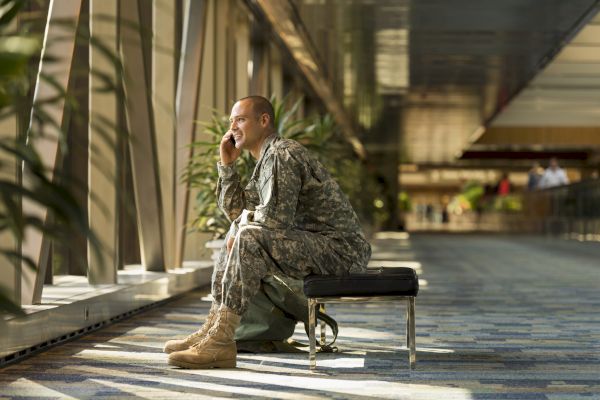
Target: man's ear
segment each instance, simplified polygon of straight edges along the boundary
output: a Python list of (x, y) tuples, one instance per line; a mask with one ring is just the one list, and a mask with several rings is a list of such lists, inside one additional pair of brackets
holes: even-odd
[(268, 120), (270, 119), (268, 114), (267, 113), (263, 113), (261, 116), (261, 125), (266, 128), (269, 124), (270, 121)]

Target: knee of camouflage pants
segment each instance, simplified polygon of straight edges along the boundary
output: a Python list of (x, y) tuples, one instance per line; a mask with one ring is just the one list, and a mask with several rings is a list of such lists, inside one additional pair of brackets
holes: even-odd
[(226, 245), (220, 250), (218, 258), (215, 263), (213, 270), (211, 281), (211, 293), (214, 301), (218, 303), (222, 303), (222, 286), (223, 274), (225, 269), (227, 258), (227, 254)]
[(222, 285), (223, 275), (225, 270), (228, 257), (229, 253), (227, 249), (227, 243), (230, 238), (235, 236), (238, 230), (237, 222), (236, 224), (235, 220), (231, 225), (229, 230), (225, 238), (217, 259), (215, 263), (211, 280), (211, 293), (215, 302), (222, 303)]
[(269, 274), (281, 274), (297, 279), (301, 279), (310, 273), (324, 273), (338, 275), (347, 274), (354, 260), (363, 260), (363, 251), (355, 248), (343, 240), (331, 239), (325, 236), (305, 231), (290, 229), (271, 229), (256, 225), (242, 225), (235, 236), (233, 247), (224, 265), (221, 281), (222, 302), (230, 308), (238, 312), (244, 312), (252, 296), (259, 290), (261, 278)]
[(269, 255), (262, 244), (261, 231), (261, 227), (245, 225), (239, 228), (235, 236), (234, 244), (229, 255), (223, 272), (221, 286), (222, 302), (237, 313), (241, 315), (246, 309), (251, 298), (256, 294), (260, 287), (260, 281), (269, 272)]

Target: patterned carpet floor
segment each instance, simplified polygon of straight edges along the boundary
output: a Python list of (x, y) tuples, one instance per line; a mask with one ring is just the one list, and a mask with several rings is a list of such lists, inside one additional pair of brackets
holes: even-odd
[[(418, 269), (421, 285), (416, 310), (417, 332), (417, 370), (409, 371), (404, 344), (404, 306), (387, 303), (330, 305), (328, 309), (340, 324), (339, 353), (318, 354), (318, 371), (309, 372), (307, 354), (239, 354), (238, 368), (227, 370), (184, 370), (168, 366), (161, 350), (165, 340), (186, 334), (196, 329), (206, 315), (210, 304), (205, 291), (197, 290), (164, 305), (53, 348), (0, 370), (0, 398), (103, 398), (181, 399), (234, 398), (311, 399), (322, 398), (462, 399), (600, 399), (600, 244), (553, 240), (524, 236), (449, 234), (414, 234), (409, 238), (389, 233), (374, 241), (373, 265), (395, 266), (394, 260), (401, 260)], [(307, 340), (299, 324), (294, 337), (299, 340)]]

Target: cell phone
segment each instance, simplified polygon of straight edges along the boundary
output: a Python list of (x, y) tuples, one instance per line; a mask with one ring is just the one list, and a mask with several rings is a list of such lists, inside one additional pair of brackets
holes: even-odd
[(235, 147), (236, 143), (234, 138), (232, 134), (229, 139), (233, 146)]

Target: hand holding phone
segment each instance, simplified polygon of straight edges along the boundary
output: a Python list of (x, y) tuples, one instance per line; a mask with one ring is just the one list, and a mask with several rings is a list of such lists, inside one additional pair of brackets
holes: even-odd
[(223, 136), (220, 145), (220, 155), (221, 163), (225, 165), (233, 163), (241, 154), (241, 150), (236, 147), (236, 143), (231, 130), (228, 130)]

